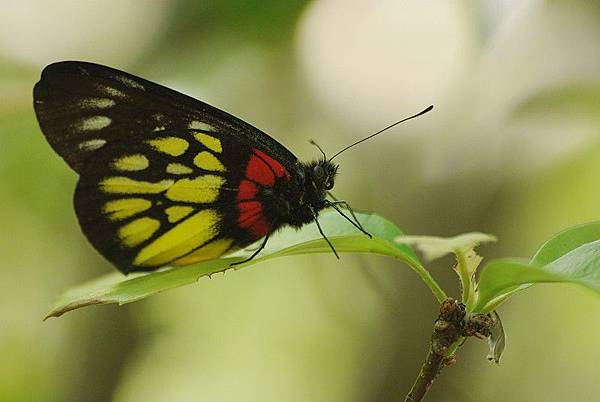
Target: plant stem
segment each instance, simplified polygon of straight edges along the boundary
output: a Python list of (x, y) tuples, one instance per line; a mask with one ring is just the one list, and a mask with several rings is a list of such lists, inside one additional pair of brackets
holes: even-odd
[(447, 296), (443, 289), (439, 285), (433, 278), (428, 271), (424, 271), (424, 273), (418, 271), (418, 273), (421, 278), (426, 284), (430, 289), (438, 301), (441, 302), (447, 298)]
[(431, 275), (427, 269), (421, 265), (413, 263), (407, 262), (429, 288), (437, 299), (439, 303), (441, 303), (448, 298), (444, 291)]
[(449, 298), (440, 303), (440, 313), (435, 323), (433, 332), (428, 352), (419, 374), (405, 400), (405, 402), (418, 402), (422, 401), (424, 397), (439, 374), (444, 367), (452, 362), (454, 354), (464, 339), (463, 334), (465, 312), (464, 305), (450, 298)]
[(421, 402), (443, 368), (455, 362), (456, 353), (467, 337), (476, 337), (480, 339), (489, 338), (495, 325), (493, 317), (488, 314), (466, 314), (465, 305), (451, 298), (447, 298), (440, 303), (440, 313), (434, 325), (428, 352), (419, 374), (404, 402)]
[(434, 352), (433, 348), (430, 344), (429, 350), (420, 372), (408, 395), (407, 395), (404, 402), (418, 402), (422, 400), (443, 367), (445, 357)]

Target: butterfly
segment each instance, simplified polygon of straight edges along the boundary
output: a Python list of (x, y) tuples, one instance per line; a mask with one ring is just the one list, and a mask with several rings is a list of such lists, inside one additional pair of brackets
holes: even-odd
[[(332, 207), (360, 231), (369, 236), (355, 216), (347, 202), (329, 198), (339, 167), (316, 145), (324, 156), (311, 162), (301, 162), (289, 150), (267, 134), (230, 114), (176, 91), (116, 69), (88, 62), (64, 61), (48, 65), (43, 71), (33, 93), (35, 112), (41, 129), (50, 145), (79, 176), (74, 196), (74, 206), (81, 229), (94, 248), (122, 272), (149, 271), (165, 266), (183, 266), (220, 257), (263, 239), (259, 246), (244, 262), (253, 258), (265, 247), (270, 235), (283, 226), (298, 228), (315, 221), (321, 234), (336, 255), (335, 249), (318, 223), (319, 211)], [(345, 150), (373, 136), (372, 135), (336, 153), (335, 157)], [(429, 111), (430, 107), (411, 118)]]

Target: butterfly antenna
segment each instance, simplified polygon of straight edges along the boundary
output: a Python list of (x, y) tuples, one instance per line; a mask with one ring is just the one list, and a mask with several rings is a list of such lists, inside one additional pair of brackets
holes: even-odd
[(430, 105), (429, 107), (418, 113), (409, 117), (405, 118), (390, 125), (384, 128), (369, 136), (347, 146), (332, 156), (329, 160), (330, 161), (332, 160), (340, 154), (349, 149), (375, 136), (384, 132), (385, 131), (390, 129), (399, 124), (409, 120), (413, 119), (422, 115), (432, 110), (434, 106)]
[(328, 160), (327, 159), (325, 152), (322, 149), (315, 141), (311, 139), (309, 142), (313, 145), (317, 147), (318, 149), (322, 154), (324, 158), (324, 160)]

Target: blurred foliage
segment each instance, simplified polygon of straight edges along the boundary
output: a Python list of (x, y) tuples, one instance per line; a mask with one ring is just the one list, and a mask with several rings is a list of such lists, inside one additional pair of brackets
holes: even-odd
[(282, 40), (290, 40), (298, 16), (308, 2), (304, 0), (278, 1), (276, 0), (256, 1), (240, 0), (220, 1), (213, 0), (200, 2), (188, 1), (178, 1), (171, 17), (171, 26), (165, 34), (165, 39), (176, 38), (206, 36), (206, 34), (218, 36), (236, 36), (237, 40), (248, 41), (259, 41), (271, 46)]
[(579, 115), (589, 118), (596, 119), (600, 119), (600, 83), (596, 82), (581, 82), (567, 85), (557, 88), (549, 88), (542, 91), (529, 99), (518, 107), (517, 113), (524, 114), (549, 112), (558, 114), (567, 118)]
[[(271, 133), (302, 159), (317, 156), (307, 140), (314, 137), (327, 151), (336, 149), (388, 123), (390, 114), (405, 115), (421, 107), (422, 98), (436, 104), (436, 113), (344, 155), (335, 195), (386, 216), (408, 233), (447, 236), (476, 230), (496, 234), (500, 242), (486, 247), (486, 256), (530, 256), (542, 241), (565, 227), (600, 219), (598, 109), (600, 15), (594, 2), (470, 2), (427, 4), (415, 0), (367, 5), (336, 1), (163, 1), (165, 16), (152, 37), (139, 37), (150, 4), (141, 1), (133, 19), (99, 17), (86, 23), (101, 30), (92, 37), (78, 22), (89, 2), (73, 3), (69, 14), (52, 15), (45, 2), (30, 0), (4, 6), (0, 21), (0, 191), (2, 275), (0, 286), (0, 401), (302, 401), (390, 401), (406, 392), (422, 360), (437, 307), (418, 277), (395, 262), (373, 256), (296, 256), (269, 261), (253, 268), (225, 274), (118, 309), (89, 308), (58, 320), (40, 321), (48, 305), (59, 290), (114, 270), (96, 254), (79, 231), (71, 204), (76, 177), (45, 142), (31, 109), (31, 90), (43, 65), (61, 58), (79, 59), (99, 48), (95, 60), (174, 87), (224, 109)], [(600, 326), (597, 299), (588, 293), (568, 286), (540, 286), (518, 295), (500, 309), (510, 343), (500, 368), (486, 365), (486, 345), (470, 342), (461, 353), (458, 363), (442, 375), (431, 393), (430, 401), (593, 401), (598, 391), (596, 375), (600, 352), (596, 339)], [(458, 289), (449, 256), (433, 263), (432, 273), (445, 289)], [(107, 50), (122, 49), (112, 33), (138, 38), (138, 48), (124, 47), (114, 59)], [(445, 74), (429, 75), (428, 67), (450, 64), (458, 67)], [(409, 82), (426, 77), (430, 87), (422, 93)], [(470, 36), (478, 33), (487, 8), (485, 39)], [(15, 57), (29, 52), (32, 56), (51, 54), (53, 59), (36, 64), (40, 57)], [(101, 4), (116, 15), (120, 10), (115, 1)], [(444, 31), (453, 17), (459, 30)], [(447, 7), (458, 7), (458, 11), (443, 15)]]

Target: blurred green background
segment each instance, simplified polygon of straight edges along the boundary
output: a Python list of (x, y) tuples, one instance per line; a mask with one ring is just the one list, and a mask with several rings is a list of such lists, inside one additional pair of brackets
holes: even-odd
[[(78, 59), (107, 64), (184, 91), (244, 119), (276, 137), (302, 159), (318, 156), (308, 140), (314, 138), (328, 153), (433, 103), (435, 111), (344, 154), (335, 193), (358, 208), (374, 210), (394, 221), (409, 234), (452, 235), (475, 230), (497, 234), (499, 243), (481, 249), (483, 256), (529, 256), (550, 235), (568, 225), (600, 219), (600, 7), (594, 1), (345, 1), (339, 0), (121, 1), (3, 1), (0, 16), (0, 241), (0, 401), (196, 401), (377, 402), (402, 400), (420, 367), (437, 307), (428, 289), (403, 264), (374, 256), (344, 255), (339, 262), (329, 255), (281, 259), (221, 275), (123, 307), (93, 307), (41, 322), (48, 305), (62, 289), (113, 270), (90, 246), (77, 226), (71, 200), (77, 177), (47, 145), (33, 115), (31, 92), (42, 68), (55, 60)], [(501, 309), (509, 345), (499, 368), (487, 362), (485, 342), (469, 341), (460, 354), (458, 363), (443, 373), (431, 392), (430, 401), (597, 401), (600, 397), (598, 381), (600, 302), (592, 293), (566, 285), (538, 286), (514, 298)], [(458, 290), (449, 258), (431, 266), (434, 276), (455, 296)]]

